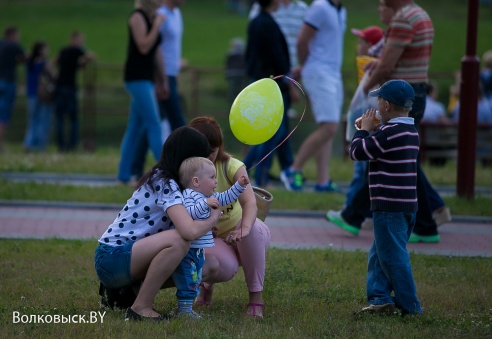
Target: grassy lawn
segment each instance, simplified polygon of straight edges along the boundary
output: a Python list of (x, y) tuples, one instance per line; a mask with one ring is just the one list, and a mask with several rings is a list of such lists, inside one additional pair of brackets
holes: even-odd
[[(133, 337), (224, 338), (489, 338), (492, 332), (492, 291), (486, 282), (492, 280), (492, 259), (431, 256), (412, 254), (411, 258), (419, 297), (425, 313), (420, 317), (393, 318), (367, 317), (357, 320), (352, 317), (352, 312), (366, 305), (365, 288), (367, 253), (330, 250), (293, 250), (269, 249), (265, 285), (266, 318), (261, 321), (244, 319), (247, 298), (242, 269), (231, 282), (216, 286), (213, 306), (199, 311), (206, 315), (202, 321), (175, 320), (171, 323), (124, 323), (122, 311), (108, 311), (102, 319), (90, 324), (13, 323), (13, 315), (82, 316), (89, 321), (91, 313), (99, 311), (98, 281), (94, 269), (93, 257), (96, 241), (40, 240), (0, 240), (0, 337), (121, 338)], [(121, 84), (121, 66), (124, 61), (127, 39), (126, 22), (134, 1), (108, 0), (0, 0), (0, 29), (12, 23), (21, 28), (21, 40), (26, 51), (37, 38), (47, 40), (52, 57), (65, 44), (71, 31), (77, 29), (86, 33), (86, 46), (98, 56), (97, 75), (97, 150), (93, 153), (58, 154), (52, 144), (45, 154), (27, 154), (22, 152), (21, 143), (25, 126), (25, 99), (21, 93), (8, 136), (6, 151), (0, 154), (0, 172), (43, 172), (115, 175), (120, 156), (118, 147), (125, 129), (128, 98)], [(200, 104), (187, 100), (190, 107), (199, 107), (187, 116), (214, 114), (223, 127), (228, 150), (241, 159), (244, 148), (232, 135), (228, 128), (225, 84), (221, 70), (230, 39), (237, 36), (245, 37), (247, 18), (229, 13), (225, 1), (209, 0), (188, 0), (183, 8), (185, 27), (183, 54), (191, 66), (216, 70), (200, 81)], [(439, 80), (441, 100), (446, 102), (453, 71), (459, 69), (465, 49), (467, 3), (461, 0), (422, 1), (434, 21), (436, 35), (430, 72)], [(87, 187), (10, 182), (0, 179), (0, 200), (44, 200), (124, 204), (132, 190), (126, 186)], [(291, 193), (279, 188), (271, 190), (275, 197), (272, 209), (327, 211), (340, 208), (345, 198), (343, 194)], [(352, 0), (345, 3), (348, 13), (348, 28), (378, 24), (377, 0)], [(478, 196), (471, 202), (452, 196), (443, 197), (454, 215), (492, 216), (490, 196)], [(356, 38), (347, 30), (344, 55), (346, 103), (355, 87), (354, 64)], [(492, 7), (481, 6), (478, 24), (477, 55), (491, 48), (489, 36), (492, 31)], [(456, 185), (456, 162), (449, 162), (443, 167), (423, 167), (433, 185)], [(330, 174), (336, 182), (350, 182), (353, 163), (342, 157), (339, 137)], [(175, 289), (159, 292), (155, 305), (159, 312), (171, 312), (176, 306)], [(308, 111), (305, 120), (291, 137), (294, 151), (314, 125)], [(477, 164), (475, 179), (476, 186), (492, 187), (492, 171)], [(309, 162), (303, 172), (312, 181), (315, 176), (314, 162)], [(180, 85), (187, 94), (193, 80), (186, 75)], [(154, 162), (149, 155), (146, 168)], [(279, 173), (276, 161), (272, 173)], [(23, 68), (18, 76), (23, 82)]]
[[(212, 307), (198, 310), (206, 316), (200, 321), (175, 320), (170, 323), (124, 323), (122, 311), (108, 311), (101, 322), (82, 324), (13, 323), (13, 311), (19, 315), (84, 316), (89, 321), (91, 312), (99, 311), (98, 281), (93, 268), (93, 256), (96, 241), (66, 241), (54, 240), (0, 240), (1, 289), (0, 320), (2, 327), (2, 337), (72, 337), (101, 338), (108, 337), (251, 338), (347, 338), (351, 337), (368, 338), (485, 338), (490, 336), (492, 324), (492, 291), (484, 282), (492, 280), (492, 259), (430, 256), (412, 254), (411, 258), (418, 293), (425, 315), (402, 319), (398, 317), (385, 318), (370, 316), (357, 320), (351, 314), (366, 304), (365, 293), (366, 253), (325, 250), (291, 250), (269, 249), (265, 287), (266, 318), (261, 321), (245, 319), (246, 288), (241, 270), (232, 281), (216, 286)], [(175, 288), (159, 292), (155, 305), (159, 312), (170, 312), (176, 307)]]
[[(0, 153), (0, 172), (47, 172), (65, 174), (97, 174), (115, 176), (119, 160), (119, 151), (115, 148), (100, 148), (94, 153), (87, 153), (59, 154), (53, 149), (43, 154), (26, 154), (21, 151), (19, 146), (12, 146), (9, 152)], [(91, 187), (71, 186), (34, 183), (15, 183), (0, 179), (1, 186), (0, 199), (13, 200), (33, 200), (66, 201), (123, 204), (128, 198), (131, 191), (129, 187), (117, 185), (102, 187)], [(343, 194), (319, 194), (312, 192), (289, 192), (280, 187), (271, 189), (275, 197), (272, 209), (325, 211), (329, 209), (338, 209), (343, 205), (345, 197)], [(445, 196), (444, 199), (455, 215), (492, 216), (490, 206), (492, 199), (489, 194), (485, 196), (477, 195), (474, 200), (470, 201), (452, 196)], [(442, 167), (434, 167), (425, 165), (424, 169), (430, 181), (435, 185), (449, 185), (454, 186), (456, 182), (456, 163), (451, 161)], [(340, 156), (334, 156), (331, 167), (331, 174), (335, 182), (350, 182), (352, 175), (353, 162)], [(486, 187), (492, 190), (492, 173), (490, 169), (477, 164), (475, 182), (477, 186)], [(314, 162), (310, 161), (306, 166), (304, 173), (308, 179), (315, 180), (315, 169)], [(231, 147), (236, 155), (241, 157), (241, 145), (234, 143)], [(275, 158), (272, 173), (279, 174), (279, 169)], [(147, 168), (154, 164), (150, 154), (147, 159)], [(232, 136), (226, 140), (234, 140)]]
[[(67, 43), (70, 32), (77, 29), (85, 33), (87, 38), (86, 44), (88, 48), (96, 52), (99, 60), (104, 63), (120, 64), (124, 62), (127, 41), (126, 20), (133, 7), (133, 1), (109, 0), (7, 0), (2, 2), (2, 25), (15, 24), (21, 29), (23, 46), (28, 49), (36, 39), (45, 39), (51, 47), (51, 55), (55, 55), (60, 48)], [(229, 12), (226, 1), (208, 0), (192, 1), (188, 0), (182, 8), (185, 27), (183, 47), (183, 55), (192, 65), (222, 67), (230, 39), (237, 36), (246, 38), (247, 17)], [(467, 3), (460, 0), (435, 0), (417, 2), (429, 12), (435, 26), (436, 36), (431, 65), (431, 71), (453, 71), (459, 68), (461, 57), (465, 54)], [(353, 60), (355, 53), (356, 38), (348, 30), (353, 27), (360, 28), (371, 25), (380, 25), (377, 9), (378, 0), (353, 0), (345, 3), (348, 15), (348, 21), (344, 54), (344, 68), (351, 71), (354, 67)], [(492, 28), (492, 7), (483, 5), (479, 9), (477, 53), (480, 57), (490, 47), (488, 35)]]

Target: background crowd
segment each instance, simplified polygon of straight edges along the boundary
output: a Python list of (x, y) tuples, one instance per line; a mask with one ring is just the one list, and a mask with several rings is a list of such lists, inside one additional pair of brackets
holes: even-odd
[[(55, 117), (56, 141), (59, 152), (75, 151), (79, 142), (79, 110), (77, 98), (77, 71), (95, 58), (94, 54), (84, 49), (84, 34), (76, 30), (70, 35), (68, 45), (60, 50), (53, 61), (48, 60), (49, 47), (47, 42), (40, 40), (35, 42), (27, 54), (20, 43), (20, 30), (14, 26), (8, 26), (4, 32), (4, 38), (0, 42), (0, 150), (2, 150), (7, 127), (11, 119), (17, 93), (17, 74), (16, 69), (19, 64), (25, 64), (26, 70), (27, 124), (24, 141), (24, 150), (29, 151), (44, 151), (49, 141), (53, 116)], [(68, 117), (70, 129), (66, 130), (65, 121)]]

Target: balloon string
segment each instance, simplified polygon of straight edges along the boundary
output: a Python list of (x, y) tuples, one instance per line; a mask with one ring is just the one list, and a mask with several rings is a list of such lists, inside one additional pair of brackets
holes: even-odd
[[(297, 124), (287, 136), (273, 149), (267, 154), (258, 162), (252, 167), (247, 170), (249, 171), (253, 169), (257, 166), (279, 147), (289, 138), (298, 127), (303, 119), (304, 116), (306, 111), (307, 105), (307, 100), (304, 101), (304, 108), (302, 113), (300, 119)], [(289, 77), (290, 76), (283, 75), (279, 75), (272, 78), (274, 80), (283, 77), (287, 78), (289, 80), (297, 86), (300, 90), (304, 96), (306, 100), (306, 95), (302, 87), (296, 80)], [(287, 118), (289, 117), (284, 117)]]

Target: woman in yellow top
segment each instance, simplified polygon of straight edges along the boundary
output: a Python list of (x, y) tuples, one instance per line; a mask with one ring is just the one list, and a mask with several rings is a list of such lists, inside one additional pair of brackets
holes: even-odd
[[(205, 264), (203, 271), (203, 282), (200, 287), (200, 294), (196, 301), (196, 305), (209, 305), (211, 302), (214, 284), (231, 280), (237, 272), (239, 265), (243, 266), (245, 278), (249, 293), (249, 301), (246, 316), (263, 318), (264, 303), (262, 295), (264, 281), (266, 261), (266, 251), (271, 239), (269, 227), (256, 217), (257, 213), (256, 199), (250, 185), (245, 192), (232, 204), (222, 207), (223, 214), (222, 218), (217, 224), (218, 229), (217, 236), (214, 240), (216, 246), (206, 249)], [(218, 182), (216, 192), (226, 191), (241, 176), (249, 176), (243, 163), (225, 152), (221, 128), (215, 119), (211, 117), (196, 117), (188, 125), (203, 133), (208, 139), (211, 149), (210, 160), (214, 162), (216, 169)]]

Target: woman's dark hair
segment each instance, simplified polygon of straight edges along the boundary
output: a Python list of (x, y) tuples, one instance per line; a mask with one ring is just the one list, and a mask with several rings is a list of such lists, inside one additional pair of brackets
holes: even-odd
[(262, 9), (265, 9), (272, 5), (273, 1), (274, 0), (257, 0), (258, 3)]
[(209, 143), (211, 148), (218, 148), (218, 153), (215, 161), (226, 161), (231, 157), (230, 154), (226, 153), (224, 148), (223, 137), (222, 131), (219, 124), (213, 117), (204, 116), (195, 118), (187, 125), (196, 129), (200, 132), (205, 135)]
[(33, 45), (29, 56), (27, 61), (28, 69), (32, 69), (36, 60), (39, 59), (42, 54), (42, 52), (46, 45), (46, 43), (42, 41), (36, 41)]
[(167, 182), (171, 179), (175, 180), (179, 184), (181, 189), (184, 189), (179, 183), (179, 167), (184, 160), (191, 157), (208, 157), (210, 153), (210, 147), (206, 137), (196, 129), (187, 126), (183, 126), (174, 130), (169, 136), (163, 146), (159, 161), (139, 180), (137, 187), (147, 184), (154, 191), (153, 181), (163, 179)]

